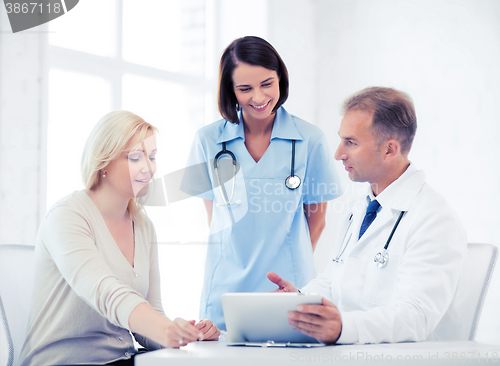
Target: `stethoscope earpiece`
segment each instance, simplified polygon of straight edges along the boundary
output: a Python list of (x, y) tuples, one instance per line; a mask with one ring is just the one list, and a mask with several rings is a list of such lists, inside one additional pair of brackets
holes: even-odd
[(216, 207), (228, 206), (237, 205), (241, 204), (241, 200), (239, 198), (235, 203), (231, 204), (226, 204), (216, 203)]

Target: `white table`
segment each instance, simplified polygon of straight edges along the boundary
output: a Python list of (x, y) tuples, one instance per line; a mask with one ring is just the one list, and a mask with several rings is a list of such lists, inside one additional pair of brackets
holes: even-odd
[(220, 342), (198, 342), (192, 343), (180, 349), (164, 349), (139, 355), (135, 359), (135, 366), (197, 365), (210, 366), (226, 366), (267, 365), (271, 366), (284, 365), (296, 365), (329, 364), (344, 365), (356, 363), (368, 365), (389, 363), (394, 366), (405, 365), (466, 365), (500, 365), (500, 345), (488, 345), (468, 341), (446, 342), (418, 342), (364, 345), (339, 345), (306, 349), (302, 348), (286, 348), (228, 347), (226, 342)]

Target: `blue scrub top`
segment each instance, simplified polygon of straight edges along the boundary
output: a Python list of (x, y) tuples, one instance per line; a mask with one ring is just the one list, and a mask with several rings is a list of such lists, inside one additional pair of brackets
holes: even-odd
[[(315, 275), (312, 247), (303, 205), (324, 202), (340, 196), (342, 192), (325, 136), (319, 128), (287, 113), (281, 106), (276, 113), (269, 147), (259, 161), (255, 162), (244, 145), (245, 137), (241, 115), (239, 124), (234, 124), (223, 119), (202, 128), (196, 133), (187, 166), (198, 166), (196, 177), (182, 180), (182, 190), (198, 197), (214, 201), (199, 317), (211, 319), (220, 329), (226, 330), (221, 303), (221, 295), (227, 292), (265, 292), (275, 290), (276, 286), (266, 278), (267, 271), (273, 271), (300, 287), (306, 285)], [(222, 142), (226, 142), (226, 148), (234, 153), (238, 164), (238, 170), (234, 182), (234, 196), (231, 201), (234, 205), (225, 206), (214, 172), (213, 163), (216, 154), (222, 150)], [(233, 170), (229, 156), (225, 155), (219, 162), (219, 174), (229, 198), (233, 191)], [(299, 188), (290, 191), (285, 185), (285, 179), (291, 174), (292, 140), (296, 140), (295, 153), (295, 173), (303, 181)]]

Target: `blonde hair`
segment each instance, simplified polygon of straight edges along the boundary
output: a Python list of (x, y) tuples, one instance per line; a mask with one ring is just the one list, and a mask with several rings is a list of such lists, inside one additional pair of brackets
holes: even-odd
[[(148, 130), (157, 133), (157, 128), (142, 119), (142, 118), (131, 112), (123, 110), (118, 110), (109, 113), (102, 117), (96, 125), (87, 140), (82, 156), (81, 165), (82, 179), (86, 188), (90, 190), (94, 190), (101, 184), (102, 176), (102, 170), (106, 168), (108, 164), (119, 156), (126, 148), (130, 140), (138, 133), (139, 141), (143, 141)], [(142, 207), (135, 198), (129, 201), (128, 210), (133, 220), (140, 220)]]

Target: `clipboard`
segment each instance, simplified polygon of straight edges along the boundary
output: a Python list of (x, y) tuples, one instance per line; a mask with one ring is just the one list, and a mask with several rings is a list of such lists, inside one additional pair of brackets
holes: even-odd
[(328, 345), (321, 343), (294, 343), (290, 342), (284, 343), (276, 343), (271, 341), (272, 342), (254, 342), (232, 343), (228, 344), (228, 346), (233, 347), (250, 347), (273, 348), (307, 348), (324, 347)]

